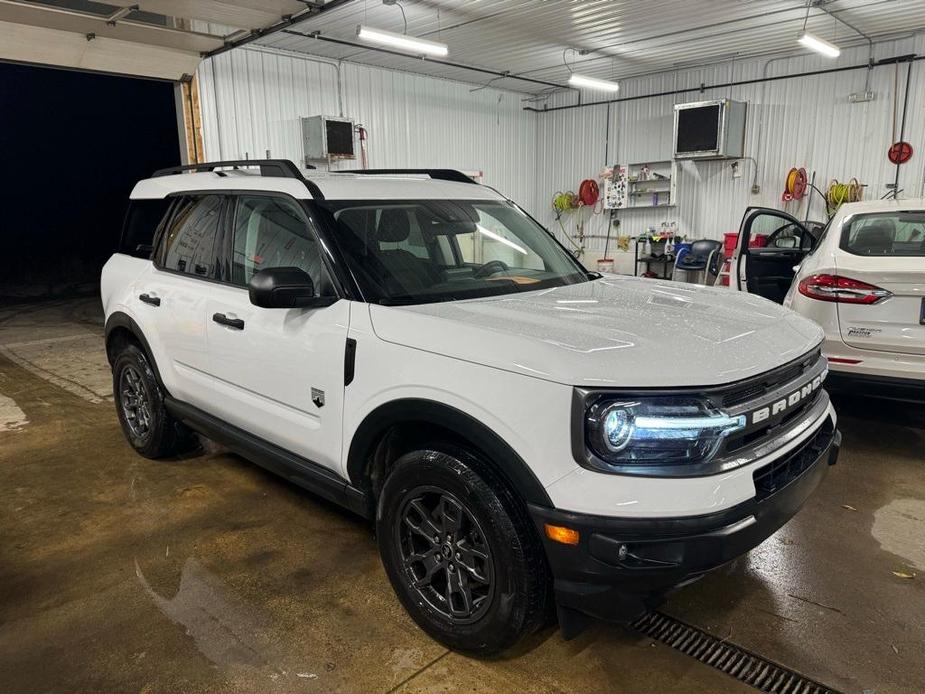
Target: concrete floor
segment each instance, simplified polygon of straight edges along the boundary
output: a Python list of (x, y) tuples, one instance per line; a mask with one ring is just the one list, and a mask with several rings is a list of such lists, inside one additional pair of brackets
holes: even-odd
[[(152, 462), (135, 455), (122, 437), (113, 409), (96, 300), (0, 309), (0, 691), (359, 691), (649, 691), (708, 692), (746, 690), (742, 684), (665, 646), (620, 627), (599, 624), (569, 643), (550, 627), (504, 659), (483, 663), (451, 653), (422, 634), (400, 608), (382, 571), (369, 525), (215, 447), (187, 459)], [(671, 597), (663, 610), (844, 691), (909, 692), (925, 690), (925, 408), (854, 399), (839, 403), (844, 441), (843, 456), (815, 496), (793, 521), (753, 552)]]

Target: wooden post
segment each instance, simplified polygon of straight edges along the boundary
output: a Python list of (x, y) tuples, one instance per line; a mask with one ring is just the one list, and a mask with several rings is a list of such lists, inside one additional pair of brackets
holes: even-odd
[(181, 83), (181, 88), (183, 107), (183, 119), (189, 163), (200, 163), (204, 160), (201, 111), (197, 76), (193, 75), (192, 79)]

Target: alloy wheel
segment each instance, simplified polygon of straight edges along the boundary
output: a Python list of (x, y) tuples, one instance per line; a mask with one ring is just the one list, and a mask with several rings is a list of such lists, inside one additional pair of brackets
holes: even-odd
[(456, 623), (471, 623), (480, 618), (488, 608), (493, 598), (493, 566), (491, 552), (479, 523), (470, 511), (453, 494), (435, 487), (420, 487), (411, 491), (407, 496), (400, 513), (401, 522), (396, 531), (403, 570), (410, 587), (432, 608)]
[(125, 420), (133, 436), (142, 440), (146, 438), (150, 432), (152, 419), (150, 402), (147, 389), (139, 371), (133, 366), (129, 365), (124, 367), (120, 376), (120, 403)]

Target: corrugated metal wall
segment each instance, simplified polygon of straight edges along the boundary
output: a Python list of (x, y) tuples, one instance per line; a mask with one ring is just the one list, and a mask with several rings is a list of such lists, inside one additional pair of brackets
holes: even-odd
[[(369, 167), (444, 167), (483, 171), (485, 183), (528, 205), (534, 197), (535, 115), (522, 110), (521, 94), (487, 88), (475, 91), (472, 85), (343, 62), (340, 73), (343, 114), (368, 128)], [(268, 149), (272, 156), (302, 162), (299, 117), (315, 115), (339, 115), (337, 64), (264, 49), (244, 48), (204, 61), (199, 72), (204, 125), (205, 151), (207, 159), (264, 157)], [(359, 161), (339, 163), (340, 168), (358, 168)]]
[[(610, 106), (609, 145), (606, 141), (608, 106), (597, 106), (537, 114), (537, 191), (534, 203), (540, 205), (539, 219), (550, 228), (558, 229), (550, 203), (555, 191), (576, 190), (580, 179), (597, 176), (606, 163), (634, 163), (671, 159), (674, 104), (725, 97), (749, 103), (745, 154), (757, 160), (759, 195), (750, 193), (756, 162), (742, 161), (742, 178), (733, 178), (729, 161), (687, 162), (681, 165), (676, 208), (619, 211), (620, 234), (635, 235), (664, 221), (675, 221), (689, 238), (721, 238), (722, 233), (736, 229), (746, 205), (782, 207), (803, 219), (807, 203), (781, 203), (784, 177), (792, 165), (817, 171), (816, 184), (824, 190), (832, 177), (844, 181), (854, 176), (868, 185), (864, 198), (878, 198), (886, 192), (885, 183), (892, 182), (895, 170), (885, 156), (892, 138), (894, 66), (883, 66), (870, 72), (870, 89), (877, 93), (874, 102), (848, 103), (849, 94), (864, 91), (868, 70), (849, 71), (618, 103)], [(868, 49), (848, 50), (835, 62), (812, 56), (733, 63), (624, 81), (621, 86), (620, 97), (665, 92), (705, 84), (718, 84), (867, 63)], [(900, 184), (906, 198), (923, 196), (923, 159), (918, 153), (925, 154), (925, 64), (918, 62), (913, 67), (905, 139), (913, 144), (917, 155), (901, 169)], [(925, 36), (875, 45), (875, 59), (925, 52)], [(592, 236), (585, 242), (590, 251), (601, 251), (608, 215), (592, 215), (585, 209), (585, 232)], [(824, 203), (814, 195), (808, 217), (824, 221)], [(576, 103), (576, 94), (558, 94), (548, 100), (549, 107)], [(899, 66), (899, 110), (901, 114), (906, 64)], [(568, 214), (569, 228), (574, 233), (576, 213)], [(617, 267), (629, 271), (632, 262), (625, 259)]]
[[(781, 203), (784, 176), (792, 165), (817, 171), (817, 184), (824, 189), (832, 177), (843, 181), (855, 176), (868, 186), (865, 198), (881, 197), (895, 170), (886, 160), (886, 150), (892, 138), (894, 67), (878, 67), (870, 73), (870, 88), (877, 94), (874, 102), (849, 103), (848, 94), (865, 91), (866, 69), (718, 89), (539, 114), (522, 110), (521, 94), (487, 88), (474, 91), (471, 85), (343, 62), (340, 72), (342, 112), (368, 127), (370, 167), (436, 166), (485, 171), (485, 181), (519, 202), (549, 228), (561, 234), (550, 204), (555, 191), (574, 190), (583, 178), (596, 177), (605, 164), (666, 160), (672, 155), (673, 104), (722, 97), (749, 102), (745, 155), (757, 160), (758, 195), (750, 192), (756, 164), (751, 160), (742, 161), (742, 177), (733, 179), (729, 162), (685, 162), (681, 167), (676, 208), (619, 212), (620, 234), (631, 235), (673, 220), (689, 238), (720, 238), (724, 232), (735, 230), (746, 205), (782, 206), (803, 218), (806, 203)], [(337, 65), (299, 55), (260, 48), (245, 48), (205, 61), (200, 69), (206, 155), (211, 158), (275, 156), (301, 161), (299, 116), (339, 113)], [(737, 62), (628, 80), (623, 82), (620, 97), (666, 92), (704, 84), (718, 84), (867, 63), (867, 47), (845, 51), (837, 62), (813, 56)], [(906, 135), (917, 153), (902, 170), (900, 181), (906, 197), (923, 195), (923, 158), (925, 146), (925, 63), (914, 63)], [(925, 36), (874, 45), (875, 59), (925, 52)], [(603, 248), (608, 216), (583, 213), (590, 260)], [(575, 103), (575, 92), (551, 95), (548, 106)], [(821, 199), (814, 197), (809, 217), (825, 219)], [(571, 234), (578, 220), (573, 213), (564, 220)], [(906, 65), (899, 67), (900, 108)], [(621, 258), (618, 268), (630, 272), (631, 260)]]

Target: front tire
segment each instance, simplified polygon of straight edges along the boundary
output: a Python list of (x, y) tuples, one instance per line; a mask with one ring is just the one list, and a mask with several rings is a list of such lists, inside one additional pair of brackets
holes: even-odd
[(452, 649), (480, 656), (495, 655), (515, 645), (521, 638), (541, 625), (546, 615), (549, 571), (524, 511), (508, 491), (474, 456), (451, 446), (410, 452), (395, 462), (379, 496), (376, 521), (379, 550), (392, 586), (406, 610), (425, 632)]
[(128, 344), (117, 355), (112, 365), (114, 398), (117, 413), (124, 435), (132, 447), (143, 456), (154, 459), (177, 454), (187, 448), (191, 439), (189, 430), (168, 413), (164, 404), (164, 393), (144, 352), (133, 344)]

